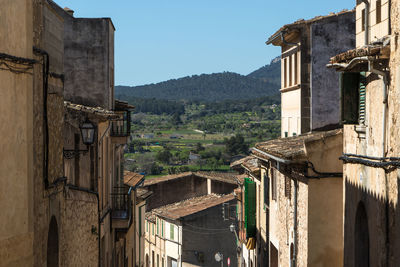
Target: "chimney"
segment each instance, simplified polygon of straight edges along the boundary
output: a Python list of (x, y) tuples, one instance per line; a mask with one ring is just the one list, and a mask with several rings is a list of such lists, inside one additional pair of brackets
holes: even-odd
[(74, 11), (71, 9), (67, 7), (65, 7), (64, 10), (65, 11), (71, 16), (73, 17)]

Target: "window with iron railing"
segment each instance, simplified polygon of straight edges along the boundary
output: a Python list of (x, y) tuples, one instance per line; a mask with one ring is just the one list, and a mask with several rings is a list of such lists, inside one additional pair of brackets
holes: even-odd
[(130, 190), (126, 187), (114, 187), (113, 193), (111, 193), (112, 201), (112, 218), (123, 219), (129, 219), (131, 215), (130, 194), (131, 194)]
[(125, 137), (130, 135), (131, 120), (130, 119), (130, 113), (131, 112), (127, 111), (125, 113), (124, 111), (123, 118), (121, 119), (112, 121), (111, 135), (117, 137)]

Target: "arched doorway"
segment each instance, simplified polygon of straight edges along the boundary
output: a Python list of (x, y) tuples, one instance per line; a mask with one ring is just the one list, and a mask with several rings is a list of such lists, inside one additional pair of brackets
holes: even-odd
[(55, 217), (54, 216), (51, 218), (48, 235), (47, 252), (47, 267), (58, 267), (59, 265), (59, 246), (58, 231), (58, 227), (57, 222)]
[(354, 239), (355, 237), (354, 249), (355, 253), (354, 257), (355, 262), (354, 267), (369, 267), (369, 238), (368, 219), (366, 211), (364, 204), (360, 202), (357, 208), (355, 224), (355, 232)]

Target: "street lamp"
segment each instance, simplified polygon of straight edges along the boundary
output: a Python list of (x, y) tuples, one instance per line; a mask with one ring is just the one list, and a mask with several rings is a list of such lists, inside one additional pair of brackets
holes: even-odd
[(86, 118), (86, 120), (80, 125), (80, 129), (83, 143), (88, 146), (93, 144), (96, 130), (96, 128), (91, 121)]
[(230, 231), (235, 234), (235, 236), (237, 240), (238, 242), (239, 240), (238, 236), (236, 232), (236, 228), (234, 224), (232, 223), (229, 228), (230, 228)]
[(223, 267), (224, 266), (223, 263), (223, 254), (219, 252), (218, 251), (215, 255), (215, 259), (217, 262), (221, 262), (221, 266)]
[(89, 150), (89, 146), (93, 144), (95, 139), (96, 127), (87, 117), (84, 122), (79, 126), (81, 134), (82, 139), (82, 143), (86, 145), (88, 149), (84, 150), (75, 149), (73, 150), (68, 150), (64, 149), (63, 152), (64, 158), (68, 159), (72, 159), (73, 158), (81, 153), (84, 154), (88, 152)]

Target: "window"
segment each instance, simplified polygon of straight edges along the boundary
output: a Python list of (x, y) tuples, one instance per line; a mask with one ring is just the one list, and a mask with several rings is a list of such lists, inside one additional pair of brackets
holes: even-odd
[(290, 200), (291, 196), (291, 179), (289, 177), (285, 176), (285, 197), (289, 198)]
[(165, 260), (163, 256), (162, 258), (162, 262), (161, 263), (162, 267), (164, 267), (164, 262)]
[(381, 0), (377, 0), (376, 3), (376, 24), (380, 23), (381, 21)]
[(164, 222), (161, 220), (160, 219), (161, 223), (161, 236), (164, 237)]
[(288, 137), (288, 132), (285, 131), (284, 134), (285, 137)]
[(359, 78), (360, 78), (359, 83), (359, 124), (361, 125), (365, 125), (366, 111), (366, 84), (367, 86), (366, 76), (365, 72), (361, 72)]
[(159, 267), (159, 254), (157, 254), (157, 267)]
[(173, 240), (174, 240), (174, 225), (172, 224), (170, 224), (170, 239)]
[(342, 124), (356, 124), (365, 125), (366, 113), (366, 90), (367, 80), (364, 72), (360, 73), (342, 73), (340, 76), (340, 86), (341, 116)]
[(146, 222), (146, 232), (148, 232), (148, 222)]
[(154, 224), (152, 222), (152, 235), (154, 235)]
[(276, 174), (274, 169), (271, 169), (271, 195), (273, 200), (276, 200), (277, 196), (277, 185)]
[(283, 72), (284, 88), (288, 87), (287, 86), (287, 58), (284, 58), (284, 63)]
[(269, 207), (269, 178), (267, 174), (268, 170), (266, 170), (264, 174), (263, 180), (264, 186), (264, 204), (265, 206)]
[(298, 83), (298, 54), (297, 52), (293, 55), (294, 57), (294, 84), (297, 85)]
[(158, 236), (159, 234), (159, 220), (157, 217), (156, 222), (156, 228), (157, 226), (156, 232)]
[(152, 251), (152, 267), (155, 267), (155, 258), (154, 251)]
[(292, 59), (293, 55), (290, 55), (289, 58), (289, 87), (292, 86), (292, 78), (293, 74), (292, 72), (293, 66), (293, 61)]
[(362, 26), (361, 24), (362, 31), (365, 31), (365, 24), (366, 20), (364, 19), (366, 19), (365, 14), (365, 9), (363, 9), (362, 12), (362, 17), (361, 22)]

